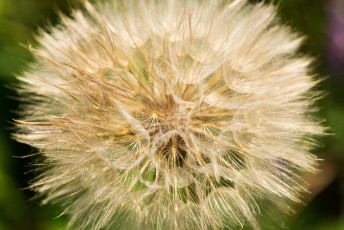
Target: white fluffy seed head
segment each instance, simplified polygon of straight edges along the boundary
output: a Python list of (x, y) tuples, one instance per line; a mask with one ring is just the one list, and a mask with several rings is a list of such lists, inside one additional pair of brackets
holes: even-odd
[(72, 17), (62, 16), (60, 25), (40, 34), (38, 38), (39, 46), (32, 51), (37, 61), (20, 77), (21, 85), (19, 91), (25, 98), (22, 120), (18, 121), (16, 139), (37, 148), (42, 158), (42, 171), (31, 187), (43, 197), (43, 202), (57, 202), (65, 204), (65, 212), (71, 214), (70, 224), (82, 229), (214, 229), (256, 223), (256, 216), (260, 212), (256, 200), (266, 197), (277, 203), (286, 199), (298, 201), (303, 182), (300, 175), (307, 171), (314, 171), (316, 158), (308, 152), (317, 145), (314, 137), (323, 134), (324, 129), (313, 117), (313, 103), (320, 95), (313, 89), (317, 82), (309, 72), (310, 58), (297, 54), (302, 38), (287, 27), (281, 26), (276, 18), (276, 9), (270, 5), (248, 3), (244, 0), (221, 1), (173, 0), (120, 1), (101, 1), (95, 6), (85, 1), (83, 11), (74, 11)]

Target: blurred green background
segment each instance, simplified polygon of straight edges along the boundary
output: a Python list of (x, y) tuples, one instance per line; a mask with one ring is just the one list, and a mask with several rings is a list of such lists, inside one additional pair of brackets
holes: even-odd
[[(298, 212), (293, 216), (288, 218), (285, 229), (298, 230), (344, 230), (344, 224), (344, 0), (273, 0), (280, 5), (280, 14), (284, 22), (306, 35), (308, 39), (302, 48), (302, 52), (315, 56), (317, 60), (314, 65), (314, 70), (321, 76), (329, 76), (319, 87), (329, 94), (320, 103), (320, 116), (325, 118), (325, 124), (331, 127), (331, 132), (335, 134), (327, 137), (322, 140), (323, 145), (315, 152), (324, 160), (321, 165), (322, 172), (315, 176), (311, 175), (307, 176), (310, 186), (311, 194), (305, 194), (306, 204), (295, 208)], [(57, 206), (40, 206), (37, 200), (31, 199), (35, 194), (25, 188), (34, 174), (29, 172), (31, 159), (21, 157), (33, 151), (29, 147), (15, 142), (11, 138), (12, 120), (17, 117), (14, 112), (18, 105), (14, 91), (9, 88), (16, 83), (15, 75), (22, 71), (32, 58), (26, 48), (28, 44), (36, 44), (33, 37), (38, 28), (48, 24), (58, 24), (57, 9), (68, 14), (71, 6), (77, 7), (79, 0), (0, 0), (0, 103), (0, 206), (0, 230), (57, 230), (66, 228), (66, 217), (56, 218), (62, 210)]]

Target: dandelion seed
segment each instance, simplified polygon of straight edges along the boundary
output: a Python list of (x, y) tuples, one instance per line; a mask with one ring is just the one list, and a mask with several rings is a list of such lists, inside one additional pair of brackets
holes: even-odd
[(42, 172), (30, 186), (42, 197), (43, 203), (59, 202), (65, 205), (65, 212), (71, 215), (69, 226), (75, 226), (79, 229), (216, 229), (247, 225), (257, 226), (257, 216), (260, 212), (257, 200), (264, 197), (277, 204), (282, 200), (299, 201), (299, 193), (303, 190), (302, 173), (315, 170), (316, 158), (308, 152), (317, 145), (314, 137), (323, 134), (325, 130), (313, 116), (313, 104), (320, 94), (313, 87), (318, 83), (309, 72), (310, 58), (296, 53), (303, 39), (289, 28), (278, 23), (275, 6), (264, 4), (250, 4), (243, 0), (224, 1), (168, 0), (124, 1), (106, 0), (93, 5), (85, 1), (83, 10), (76, 10), (71, 17), (62, 16), (60, 25), (40, 34), (37, 39), (39, 45), (32, 50), (36, 60), (21, 77), (20, 94), (24, 97), (22, 120), (17, 123), (16, 139), (37, 148), (43, 164)]

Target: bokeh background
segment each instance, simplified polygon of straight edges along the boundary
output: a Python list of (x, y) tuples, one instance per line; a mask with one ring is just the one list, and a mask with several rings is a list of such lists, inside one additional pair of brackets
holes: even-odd
[[(324, 117), (324, 123), (331, 128), (332, 135), (322, 139), (322, 145), (314, 152), (322, 159), (321, 168), (322, 172), (316, 175), (305, 175), (310, 185), (310, 193), (305, 194), (305, 204), (295, 207), (295, 215), (288, 217), (286, 223), (286, 229), (294, 230), (344, 230), (344, 0), (272, 0), (279, 4), (281, 19), (296, 30), (306, 35), (308, 39), (300, 51), (316, 57), (313, 70), (321, 76), (327, 77), (321, 84), (320, 89), (326, 92), (327, 96), (319, 102), (320, 109), (319, 116)], [(18, 105), (15, 92), (11, 89), (16, 83), (15, 76), (22, 71), (32, 58), (26, 47), (31, 44), (35, 45), (34, 35), (38, 29), (50, 24), (55, 25), (58, 21), (58, 11), (68, 14), (71, 7), (78, 7), (80, 0), (0, 0), (0, 230), (59, 230), (66, 229), (66, 217), (57, 217), (62, 210), (57, 206), (40, 206), (38, 201), (33, 199), (34, 193), (25, 189), (35, 173), (30, 172), (32, 159), (20, 157), (34, 151), (27, 146), (17, 143), (11, 139), (12, 123), (16, 116), (15, 111)], [(272, 225), (268, 229), (280, 229)]]

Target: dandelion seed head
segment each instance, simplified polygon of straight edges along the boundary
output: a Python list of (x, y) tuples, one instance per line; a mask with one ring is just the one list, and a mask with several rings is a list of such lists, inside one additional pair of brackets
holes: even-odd
[(324, 129), (312, 115), (315, 110), (313, 104), (320, 95), (313, 89), (318, 82), (309, 71), (311, 59), (298, 53), (298, 49), (303, 39), (289, 28), (280, 24), (274, 6), (265, 4), (250, 4), (244, 0), (222, 1), (171, 0), (155, 1), (119, 1), (109, 0), (93, 5), (85, 1), (83, 10), (74, 10), (72, 17), (62, 16), (60, 25), (40, 34), (37, 39), (39, 45), (32, 50), (36, 60), (21, 77), (20, 93), (24, 96), (22, 118), (17, 124), (16, 140), (37, 148), (42, 158), (42, 171), (31, 186), (42, 197), (43, 203), (57, 202), (65, 205), (65, 212), (71, 215), (69, 224), (88, 229), (217, 229), (256, 223), (260, 210), (256, 201), (262, 197), (277, 203), (281, 200), (299, 201), (299, 194), (303, 189), (302, 173), (315, 170), (316, 158), (308, 152), (317, 145), (314, 137), (324, 133)]

